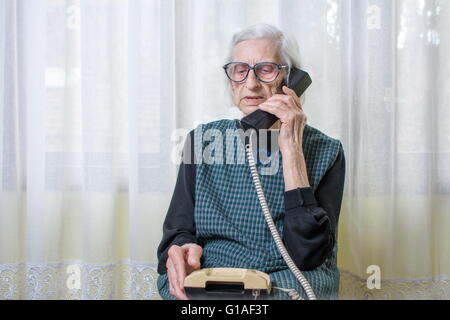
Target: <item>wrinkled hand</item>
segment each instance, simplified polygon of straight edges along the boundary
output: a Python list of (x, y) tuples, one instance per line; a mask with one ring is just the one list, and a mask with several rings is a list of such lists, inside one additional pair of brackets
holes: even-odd
[(200, 259), (202, 255), (202, 249), (199, 245), (190, 243), (182, 246), (172, 245), (168, 251), (168, 258), (166, 264), (169, 283), (170, 294), (181, 300), (188, 300), (184, 288), (184, 278), (195, 270), (200, 269)]
[(278, 142), (279, 142), (280, 151), (284, 154), (284, 151), (291, 151), (302, 152), (303, 133), (307, 120), (307, 118), (300, 103), (299, 98), (293, 90), (285, 86), (282, 89), (285, 94), (275, 94), (259, 106), (260, 109), (275, 115), (280, 119), (281, 123), (280, 133)]

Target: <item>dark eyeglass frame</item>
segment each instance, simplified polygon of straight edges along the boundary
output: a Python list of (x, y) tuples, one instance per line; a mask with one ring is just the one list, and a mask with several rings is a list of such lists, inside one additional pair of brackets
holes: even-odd
[[(281, 70), (288, 68), (288, 65), (283, 65), (271, 62), (262, 62), (258, 63), (253, 66), (251, 66), (247, 63), (243, 62), (230, 62), (223, 66), (225, 73), (229, 79), (233, 82), (237, 83), (241, 83), (246, 81), (251, 70), (253, 70), (254, 73), (256, 78), (260, 81), (264, 83), (270, 83), (276, 80), (280, 74)], [(269, 64), (275, 66), (278, 70), (277, 74), (276, 75), (273, 80), (268, 81), (260, 79), (256, 72), (256, 68), (261, 65), (266, 65)], [(233, 64), (238, 64), (247, 65), (248, 68), (247, 73), (243, 79), (243, 80), (238, 81), (233, 79), (229, 76), (227, 71), (230, 65), (232, 65)]]

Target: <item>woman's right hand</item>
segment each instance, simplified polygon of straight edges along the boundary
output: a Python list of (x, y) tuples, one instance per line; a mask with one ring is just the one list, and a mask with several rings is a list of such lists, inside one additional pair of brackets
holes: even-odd
[(169, 281), (170, 294), (181, 300), (188, 300), (184, 288), (184, 278), (195, 270), (200, 269), (200, 259), (202, 255), (202, 248), (196, 244), (190, 243), (182, 246), (172, 245), (168, 251), (168, 258), (166, 263), (168, 279)]

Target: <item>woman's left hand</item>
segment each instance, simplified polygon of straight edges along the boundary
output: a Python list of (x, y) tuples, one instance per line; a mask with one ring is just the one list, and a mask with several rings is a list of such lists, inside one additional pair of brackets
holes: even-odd
[(307, 120), (307, 118), (302, 108), (298, 97), (294, 91), (284, 85), (282, 89), (285, 94), (274, 95), (265, 102), (260, 105), (260, 109), (273, 114), (279, 118), (281, 122), (280, 132), (278, 141), (279, 145), (279, 149), (283, 156), (283, 170), (285, 186), (285, 191), (292, 190), (298, 188), (304, 188), (310, 186), (308, 179), (306, 164), (303, 152), (303, 133)]
[(282, 90), (286, 94), (275, 94), (259, 106), (261, 110), (266, 111), (278, 117), (281, 122), (280, 132), (278, 141), (280, 150), (284, 155), (287, 152), (303, 153), (302, 147), (303, 139), (303, 133), (307, 120), (306, 116), (299, 101), (299, 98), (294, 91), (286, 86), (283, 86)]

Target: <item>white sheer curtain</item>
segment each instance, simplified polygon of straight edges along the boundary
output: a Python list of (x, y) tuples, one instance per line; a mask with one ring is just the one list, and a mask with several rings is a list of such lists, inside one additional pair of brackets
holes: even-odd
[[(342, 141), (346, 152), (347, 168), (346, 186), (339, 227), (339, 266), (341, 270), (341, 298), (450, 298), (450, 168), (450, 68), (450, 2), (443, 0), (277, 0), (218, 1), (204, 0), (179, 1), (173, 0), (0, 0), (0, 299), (109, 298), (156, 299), (156, 249), (161, 237), (161, 226), (171, 198), (177, 171), (176, 160), (185, 134), (199, 123), (241, 116), (228, 100), (222, 68), (232, 34), (244, 27), (260, 22), (271, 23), (292, 34), (299, 42), (303, 67), (311, 74), (314, 84), (307, 92), (304, 107), (311, 125)], [(381, 273), (381, 289), (371, 289), (367, 284), (369, 266), (378, 266)]]

